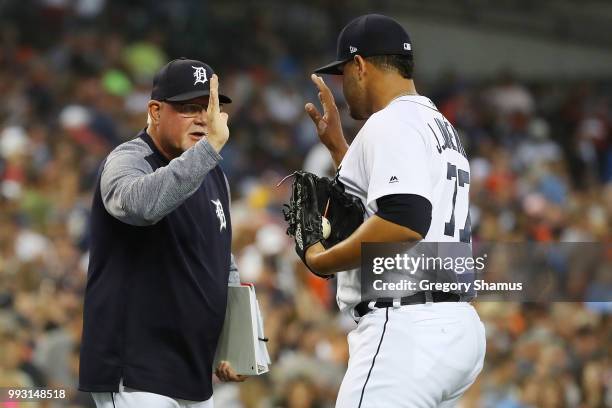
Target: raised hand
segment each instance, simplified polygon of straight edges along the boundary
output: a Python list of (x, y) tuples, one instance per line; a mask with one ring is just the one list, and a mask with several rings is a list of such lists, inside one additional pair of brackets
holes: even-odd
[(339, 113), (332, 92), (320, 76), (312, 74), (311, 78), (313, 82), (317, 87), (319, 91), (318, 95), (323, 108), (323, 116), (312, 103), (306, 103), (305, 109), (315, 125), (319, 137), (321, 141), (329, 150), (337, 167), (348, 149), (348, 145), (343, 135)]
[(228, 114), (224, 112), (220, 112), (218, 89), (218, 76), (215, 73), (210, 80), (210, 90), (209, 101), (207, 111), (207, 124), (208, 132), (207, 139), (211, 146), (219, 153), (229, 138), (229, 129), (227, 125), (228, 118)]

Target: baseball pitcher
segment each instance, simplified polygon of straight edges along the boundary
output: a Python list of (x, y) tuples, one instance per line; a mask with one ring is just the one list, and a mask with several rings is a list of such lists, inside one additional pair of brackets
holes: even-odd
[(322, 74), (342, 75), (343, 91), (353, 119), (367, 120), (349, 147), (343, 135), (338, 111), (331, 93), (321, 77), (313, 75), (312, 80), (318, 88), (323, 110), (321, 114), (311, 102), (304, 107), (315, 124), (320, 139), (330, 152), (338, 170), (335, 181), (345, 193), (358, 198), (364, 209), (363, 222), (337, 243), (326, 242), (324, 238), (336, 229), (334, 218), (317, 223), (329, 206), (325, 195), (304, 177), (296, 177), (288, 213), (289, 233), (296, 238), (296, 250), (310, 270), (321, 276), (337, 275), (337, 299), (340, 309), (353, 317), (359, 324), (348, 336), (350, 355), (348, 367), (337, 398), (337, 408), (452, 407), (475, 380), (483, 365), (485, 350), (484, 326), (467, 298), (456, 293), (417, 290), (396, 300), (380, 299), (374, 290), (361, 287), (361, 242), (443, 242), (470, 243), (469, 195), (470, 169), (467, 157), (455, 129), (428, 98), (417, 94), (413, 80), (413, 59), (412, 42), (402, 26), (387, 16), (369, 14), (351, 21), (340, 33), (337, 43), (337, 60), (315, 71)]

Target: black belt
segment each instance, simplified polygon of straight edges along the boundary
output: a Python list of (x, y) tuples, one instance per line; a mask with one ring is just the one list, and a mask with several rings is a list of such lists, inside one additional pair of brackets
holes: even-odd
[[(454, 293), (439, 291), (431, 292), (431, 298), (433, 302), (460, 302), (460, 295)], [(427, 299), (426, 292), (418, 292), (413, 295), (400, 298), (400, 305), (404, 305), (423, 304), (427, 303)], [(356, 305), (355, 309), (357, 316), (362, 317), (373, 310), (369, 308), (370, 301), (363, 301)], [(393, 300), (378, 300), (373, 306), (377, 308), (384, 308), (393, 307)]]

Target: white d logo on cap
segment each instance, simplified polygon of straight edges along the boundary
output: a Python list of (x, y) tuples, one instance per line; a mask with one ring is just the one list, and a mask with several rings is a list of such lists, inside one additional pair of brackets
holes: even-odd
[(207, 80), (207, 73), (204, 67), (198, 67), (192, 66), (193, 69), (194, 67), (194, 71), (193, 75), (195, 78), (194, 86), (198, 83), (206, 84)]
[(410, 51), (411, 49), (411, 44), (407, 43), (403, 43), (403, 47), (405, 51), (406, 50)]

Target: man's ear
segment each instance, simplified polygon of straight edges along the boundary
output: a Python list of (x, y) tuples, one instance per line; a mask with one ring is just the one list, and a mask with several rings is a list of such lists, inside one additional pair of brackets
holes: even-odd
[(357, 73), (360, 79), (361, 78), (362, 78), (366, 72), (366, 60), (360, 55), (355, 55), (354, 57), (354, 61), (356, 65)]
[(151, 100), (148, 103), (148, 115), (153, 124), (157, 124), (159, 122), (160, 118), (160, 114), (161, 104), (159, 101)]

